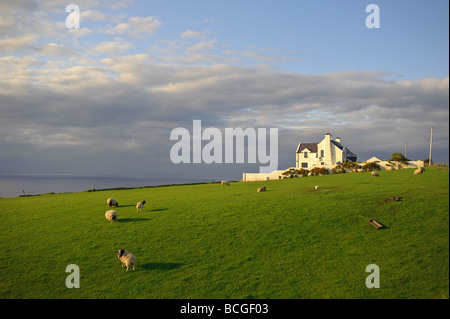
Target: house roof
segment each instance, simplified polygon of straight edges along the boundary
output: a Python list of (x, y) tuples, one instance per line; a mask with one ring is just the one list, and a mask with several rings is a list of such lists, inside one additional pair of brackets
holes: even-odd
[(297, 150), (297, 153), (300, 153), (306, 149), (313, 153), (317, 153), (318, 149), (317, 145), (319, 144), (315, 143), (300, 143), (300, 144)]
[(341, 144), (334, 140), (331, 140), (332, 145), (333, 144), (341, 150), (343, 150), (343, 146)]

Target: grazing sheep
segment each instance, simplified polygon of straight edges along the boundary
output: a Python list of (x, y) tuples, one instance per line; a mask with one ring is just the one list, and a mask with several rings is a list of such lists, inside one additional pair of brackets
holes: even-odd
[(136, 206), (137, 213), (139, 211), (143, 212), (141, 211), (143, 211), (143, 206), (146, 202), (144, 199), (142, 202), (138, 202)]
[(222, 180), (221, 182), (222, 186), (227, 185), (229, 186), (230, 184), (230, 182), (226, 180)]
[(317, 184), (315, 187), (316, 191), (319, 187)]
[(118, 251), (118, 257), (119, 259), (122, 263), (122, 267), (126, 266), (127, 268), (126, 272), (130, 266), (133, 266), (133, 272), (135, 269), (135, 256), (129, 252), (124, 250), (125, 249), (121, 249), (119, 250)]
[(106, 211), (105, 215), (106, 219), (112, 222), (113, 222), (117, 220), (117, 215), (118, 217), (117, 211), (113, 210), (109, 210), (107, 211)]
[(265, 187), (261, 187), (257, 189), (257, 192), (262, 192), (266, 191), (266, 187), (264, 186)]
[(380, 174), (376, 171), (372, 171), (371, 174), (371, 176), (378, 177), (379, 175)]
[(117, 207), (119, 206), (117, 201), (113, 198), (108, 198), (107, 201), (107, 205), (110, 207)]
[(423, 166), (418, 168), (420, 169), (422, 173), (426, 170), (425, 169)]
[(422, 174), (422, 170), (419, 168), (414, 171), (414, 175), (417, 175)]

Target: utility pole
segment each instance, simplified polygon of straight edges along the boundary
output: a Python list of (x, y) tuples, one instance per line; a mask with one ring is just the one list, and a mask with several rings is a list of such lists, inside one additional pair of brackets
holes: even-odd
[(405, 142), (405, 155), (404, 155), (406, 159), (407, 157), (407, 142)]
[(431, 126), (430, 144), (429, 160), (429, 165), (431, 165), (432, 159), (432, 138), (433, 130), (433, 126)]

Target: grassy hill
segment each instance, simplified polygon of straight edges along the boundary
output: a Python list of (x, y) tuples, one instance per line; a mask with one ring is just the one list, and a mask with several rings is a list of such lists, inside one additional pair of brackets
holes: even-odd
[[(370, 172), (298, 178), (277, 181), (233, 183), (229, 187), (218, 184), (209, 184), (58, 194), (0, 199), (0, 252), (0, 298), (321, 298), (449, 298), (449, 173), (428, 169), (423, 175), (413, 176), (413, 170), (381, 171), (379, 177), (371, 177)], [(115, 253), (121, 247), (136, 255), (136, 271), (125, 272)], [(368, 264), (377, 264), (380, 270), (380, 289), (368, 289), (364, 283), (368, 274), (365, 270)], [(70, 263), (80, 267), (80, 289), (68, 289), (64, 283), (68, 274), (65, 270)], [(119, 202), (117, 222), (111, 223), (104, 218), (107, 197), (113, 197)], [(146, 199), (143, 213), (136, 213), (136, 202)], [(368, 219), (375, 219), (386, 227), (378, 230), (369, 223)], [(267, 186), (267, 192), (257, 193), (257, 187)], [(401, 199), (396, 202), (390, 200), (395, 195)]]

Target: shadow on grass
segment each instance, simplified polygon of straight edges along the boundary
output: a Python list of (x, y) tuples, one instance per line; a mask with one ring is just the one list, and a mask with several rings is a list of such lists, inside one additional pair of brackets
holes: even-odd
[(180, 268), (183, 264), (181, 263), (148, 263), (141, 265), (140, 268), (146, 270), (171, 270)]
[(154, 212), (164, 211), (168, 210), (168, 208), (161, 208), (157, 209), (153, 209), (149, 211)]
[(121, 219), (117, 219), (116, 222), (128, 222), (143, 221), (147, 221), (151, 219), (148, 218), (125, 218)]

